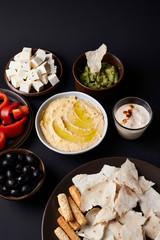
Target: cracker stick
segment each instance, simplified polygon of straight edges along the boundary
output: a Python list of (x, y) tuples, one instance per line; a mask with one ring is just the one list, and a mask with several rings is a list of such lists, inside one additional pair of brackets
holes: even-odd
[(70, 226), (66, 221), (63, 216), (60, 216), (57, 220), (58, 223), (60, 227), (61, 227), (71, 240), (80, 240), (79, 236), (76, 234), (76, 233)]
[(67, 222), (72, 221), (74, 218), (69, 204), (66, 194), (62, 193), (57, 196), (59, 205), (60, 205), (61, 210), (63, 214), (62, 214)]
[(84, 216), (77, 206), (75, 202), (73, 201), (71, 197), (68, 197), (68, 200), (70, 204), (73, 214), (77, 222), (82, 226), (86, 224), (87, 222), (86, 218)]
[(81, 199), (81, 195), (77, 187), (73, 185), (69, 188), (69, 190), (70, 194), (73, 199), (79, 208), (80, 208)]
[[(71, 221), (68, 222), (71, 227), (76, 231), (80, 229), (80, 226), (76, 220), (74, 219), (75, 220)], [(58, 208), (59, 213), (63, 216), (61, 209), (62, 208)]]
[(57, 227), (54, 231), (55, 235), (57, 236), (59, 240), (70, 240), (66, 233), (59, 227)]

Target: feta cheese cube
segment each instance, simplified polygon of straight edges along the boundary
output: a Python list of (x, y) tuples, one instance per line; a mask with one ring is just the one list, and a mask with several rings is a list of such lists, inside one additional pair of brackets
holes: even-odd
[(21, 58), (20, 57), (22, 52), (20, 52), (14, 56), (14, 60), (17, 62), (19, 62)]
[(41, 73), (39, 69), (32, 69), (29, 73), (28, 71), (28, 76), (27, 80), (36, 81), (34, 80), (39, 80), (41, 77)]
[(31, 64), (33, 68), (35, 68), (39, 66), (43, 61), (42, 59), (36, 56), (37, 57), (35, 57), (31, 60)]
[(21, 60), (19, 63), (19, 69), (20, 69), (24, 71), (30, 71), (31, 67), (31, 61), (29, 60)]
[(23, 80), (17, 77), (18, 76), (13, 76), (12, 78), (11, 76), (11, 81), (12, 85), (16, 88), (19, 88), (23, 81)]
[(9, 68), (12, 68), (16, 70), (19, 68), (19, 62), (14, 61), (10, 61), (9, 66)]
[(30, 60), (31, 55), (29, 51), (24, 51), (22, 52), (21, 52), (20, 56), (20, 60)]
[(32, 54), (32, 48), (27, 47), (23, 47), (22, 52), (29, 52), (30, 54), (30, 58)]
[(23, 81), (21, 85), (20, 84), (20, 89), (19, 90), (24, 92), (29, 93), (31, 89), (31, 83), (27, 82), (28, 81)]
[(57, 66), (55, 66), (51, 64), (50, 67), (49, 73), (51, 74), (55, 74), (57, 71)]
[(6, 73), (7, 77), (9, 81), (11, 81), (11, 77), (18, 75), (17, 74), (16, 70), (12, 68), (8, 69), (7, 68)]
[(28, 75), (28, 72), (24, 71), (19, 68), (17, 72), (17, 77), (21, 79), (26, 79)]
[(51, 66), (51, 64), (54, 65), (55, 64), (55, 60), (53, 59), (49, 59), (48, 62)]
[(42, 83), (46, 85), (47, 83), (48, 85), (48, 76), (49, 75), (46, 74), (42, 75), (40, 80), (41, 80)]
[(48, 76), (48, 79), (52, 86), (56, 85), (59, 81), (60, 81), (56, 75), (57, 74), (52, 74)]
[(38, 92), (39, 92), (43, 89), (44, 85), (40, 80), (36, 80), (38, 81), (34, 81), (33, 84), (34, 89)]
[(44, 61), (45, 61), (46, 55), (45, 51), (41, 49), (38, 49), (35, 54), (35, 55)]
[(51, 60), (53, 60), (53, 56), (52, 53), (48, 53), (50, 54), (46, 54), (46, 58), (45, 59), (46, 61)]
[(38, 67), (39, 71), (40, 69), (41, 74), (44, 74), (49, 72), (50, 70), (50, 64), (49, 66), (48, 62), (45, 62), (43, 63), (39, 66)]

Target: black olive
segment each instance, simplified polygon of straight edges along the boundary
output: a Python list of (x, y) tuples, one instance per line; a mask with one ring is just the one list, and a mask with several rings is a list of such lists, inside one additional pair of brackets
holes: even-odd
[(8, 195), (9, 193), (8, 187), (5, 185), (3, 185), (1, 190), (3, 195)]
[(6, 169), (9, 168), (13, 167), (13, 165), (14, 167), (16, 163), (15, 159), (4, 159), (2, 162), (2, 167)]
[(7, 178), (11, 179), (12, 178), (16, 175), (15, 174), (13, 170), (7, 170), (6, 174)]
[(17, 158), (19, 161), (23, 161), (25, 159), (25, 155), (21, 153), (20, 152), (17, 156)]
[(5, 175), (4, 174), (0, 174), (0, 183), (3, 183), (5, 180)]
[(10, 188), (12, 188), (16, 187), (17, 183), (15, 179), (9, 179), (6, 181), (6, 185)]
[(18, 172), (22, 172), (23, 167), (22, 163), (17, 163), (16, 167), (15, 165), (15, 170)]
[(27, 154), (26, 157), (26, 162), (31, 165), (37, 166), (38, 168), (39, 164), (39, 160), (35, 155), (31, 154)]
[(7, 159), (17, 159), (17, 154), (13, 153), (7, 153), (6, 156)]
[(22, 185), (21, 192), (24, 194), (29, 194), (27, 193), (31, 192), (31, 186), (29, 185), (24, 185), (23, 187)]
[(11, 189), (10, 193), (12, 195), (10, 196), (16, 197), (20, 196), (20, 191), (17, 189)]
[(27, 175), (28, 174), (30, 173), (30, 167), (28, 166), (24, 166), (22, 170), (22, 173)]
[(36, 180), (40, 180), (41, 179), (43, 175), (42, 170), (38, 169), (37, 169), (35, 170), (34, 170), (32, 174), (33, 178), (38, 179)]
[(24, 183), (26, 179), (26, 175), (22, 174), (23, 175), (18, 176), (16, 180), (17, 180), (18, 184), (20, 185)]

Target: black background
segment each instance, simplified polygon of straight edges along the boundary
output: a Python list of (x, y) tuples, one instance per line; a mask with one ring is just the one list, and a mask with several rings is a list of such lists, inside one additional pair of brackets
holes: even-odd
[[(136, 158), (149, 162), (160, 167), (160, 105), (159, 101), (160, 89), (160, 63), (159, 59), (160, 53), (160, 9), (158, 1), (82, 1), (54, 1), (35, 1), (15, 2), (3, 1), (0, 6), (0, 87), (7, 87), (4, 78), (4, 68), (10, 58), (25, 47), (40, 48), (48, 50), (54, 53), (60, 58), (64, 69), (63, 82), (60, 86), (50, 93), (41, 97), (31, 98), (27, 98), (33, 109), (35, 116), (38, 109), (43, 102), (49, 97), (60, 92), (75, 90), (74, 79), (72, 73), (72, 66), (75, 59), (81, 54), (89, 50), (94, 50), (104, 43), (108, 46), (108, 50), (116, 55), (122, 60), (125, 70), (125, 75), (118, 94), (109, 100), (105, 100), (103, 105), (108, 115), (109, 125), (106, 136), (102, 143), (95, 149), (85, 154), (73, 156), (61, 155), (46, 148), (39, 140), (34, 127), (30, 136), (22, 147), (33, 151), (39, 155), (45, 163), (47, 175), (44, 185), (38, 193), (30, 199), (19, 202), (11, 202), (0, 198), (0, 240), (25, 240), (32, 239), (37, 240), (41, 238), (41, 222), (44, 209), (48, 199), (51, 193), (59, 181), (67, 174), (78, 166), (88, 161), (94, 160), (99, 158), (113, 156), (120, 156)], [(133, 141), (129, 141), (121, 138), (116, 131), (113, 121), (112, 114), (113, 105), (121, 98), (130, 95), (140, 97), (144, 99), (151, 105), (153, 112), (153, 121), (142, 137)]]

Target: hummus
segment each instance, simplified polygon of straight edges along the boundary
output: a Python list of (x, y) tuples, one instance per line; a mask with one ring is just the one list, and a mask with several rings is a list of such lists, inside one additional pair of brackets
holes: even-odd
[(101, 137), (103, 133), (104, 127), (104, 122), (103, 115), (99, 108), (98, 108), (89, 102), (78, 99), (74, 96), (66, 97), (57, 99), (50, 103), (43, 113), (40, 121), (40, 125), (43, 133), (48, 143), (53, 147), (60, 150), (70, 152), (79, 151), (88, 148), (96, 143)]

